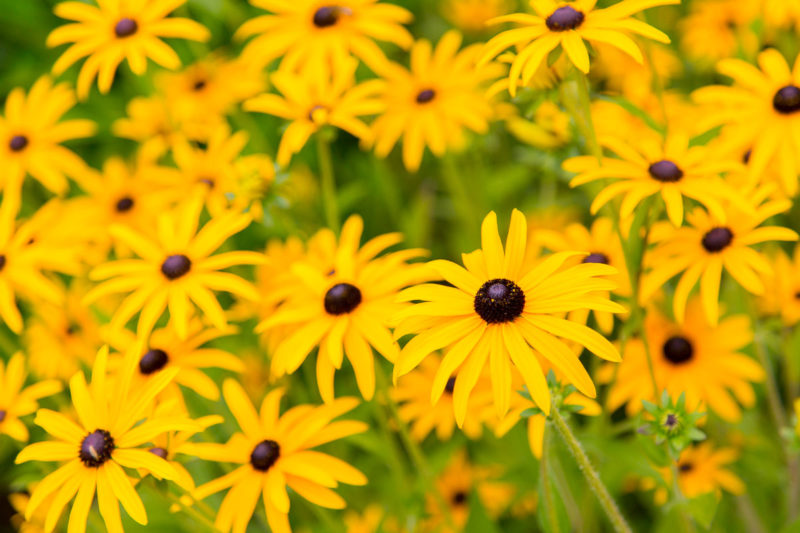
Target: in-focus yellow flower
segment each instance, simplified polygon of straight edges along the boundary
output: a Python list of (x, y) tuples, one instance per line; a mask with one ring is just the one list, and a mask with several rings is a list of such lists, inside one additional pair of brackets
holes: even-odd
[(334, 395), (334, 372), (341, 367), (345, 356), (351, 362), (360, 392), (365, 399), (371, 399), (375, 389), (374, 349), (390, 362), (396, 362), (399, 348), (388, 327), (395, 314), (409, 304), (395, 301), (399, 290), (411, 284), (428, 279), (428, 271), (422, 264), (410, 265), (406, 262), (425, 253), (417, 249), (405, 250), (377, 257), (385, 249), (400, 242), (402, 234), (394, 233), (379, 236), (359, 246), (363, 230), (363, 220), (354, 214), (344, 223), (332, 268), (321, 272), (315, 264), (302, 263), (293, 265), (292, 269), (298, 280), (292, 295), (256, 328), (257, 333), (276, 327), (293, 326), (293, 331), (280, 340), (272, 356), (272, 371), (278, 375), (295, 373), (314, 347), (319, 346), (317, 358), (317, 383), (324, 402), (332, 402)]
[(520, 49), (513, 62), (509, 74), (509, 90), (512, 97), (516, 95), (519, 78), (526, 86), (550, 52), (560, 46), (575, 66), (584, 73), (590, 72), (590, 60), (585, 41), (607, 44), (618, 48), (640, 63), (644, 62), (642, 52), (630, 34), (635, 34), (664, 43), (670, 43), (669, 37), (659, 30), (630, 16), (650, 7), (680, 4), (680, 0), (624, 0), (604, 9), (596, 9), (596, 0), (577, 0), (570, 2), (551, 0), (531, 0), (531, 5), (536, 14), (516, 13), (495, 18), (490, 23), (497, 24), (507, 22), (517, 23), (520, 27), (502, 32), (493, 38), (486, 44), (481, 61), (487, 62), (509, 47), (516, 46)]
[(16, 464), (32, 461), (66, 462), (36, 485), (24, 514), (28, 520), (49, 495), (56, 495), (46, 517), (45, 530), (52, 532), (67, 503), (74, 499), (69, 520), (69, 532), (84, 533), (88, 517), (96, 491), (101, 515), (109, 533), (123, 532), (119, 508), (120, 503), (131, 518), (143, 526), (148, 523), (144, 505), (123, 468), (145, 469), (167, 479), (176, 479), (177, 473), (169, 463), (141, 446), (168, 430), (193, 429), (194, 423), (183, 417), (168, 416), (157, 418), (147, 417), (154, 397), (174, 378), (174, 371), (166, 372), (142, 389), (132, 390), (130, 380), (135, 362), (135, 352), (130, 352), (120, 382), (113, 382), (107, 377), (108, 347), (98, 352), (93, 369), (91, 384), (87, 385), (83, 372), (76, 373), (70, 380), (70, 393), (79, 423), (64, 415), (48, 409), (40, 409), (34, 422), (47, 431), (55, 440), (31, 444), (22, 450), (16, 458)]
[(760, 69), (740, 59), (725, 59), (718, 64), (718, 72), (734, 79), (734, 86), (710, 86), (699, 89), (693, 96), (696, 101), (708, 106), (700, 122), (707, 129), (722, 125), (722, 134), (732, 146), (752, 151), (748, 163), (752, 182), (759, 180), (769, 165), (774, 165), (779, 169), (783, 186), (788, 195), (794, 196), (798, 189), (798, 175), (800, 171), (800, 96), (800, 54), (792, 71), (781, 53), (774, 49), (768, 49), (757, 56)]
[(28, 440), (29, 434), (27, 427), (19, 418), (32, 413), (38, 409), (38, 400), (44, 397), (53, 395), (61, 391), (62, 386), (59, 380), (40, 380), (25, 388), (25, 382), (28, 374), (25, 368), (25, 356), (21, 353), (15, 353), (6, 364), (0, 359), (0, 435), (5, 434), (16, 440), (24, 442)]
[(88, 56), (79, 73), (77, 84), (78, 95), (82, 99), (87, 98), (93, 80), (97, 77), (100, 93), (106, 93), (110, 90), (118, 65), (126, 59), (132, 71), (137, 75), (145, 74), (148, 57), (167, 69), (176, 69), (182, 64), (177, 54), (159, 38), (181, 38), (205, 42), (210, 36), (208, 30), (197, 22), (185, 18), (167, 17), (170, 13), (185, 3), (185, 0), (142, 0), (135, 2), (120, 0), (99, 0), (97, 6), (75, 1), (61, 2), (55, 6), (54, 13), (61, 18), (73, 21), (52, 31), (47, 39), (47, 45), (53, 47), (68, 43), (73, 43), (52, 66), (54, 74), (59, 75), (77, 61)]
[(413, 38), (402, 25), (412, 20), (412, 14), (400, 6), (372, 0), (341, 0), (334, 2), (323, 0), (251, 0), (252, 5), (272, 12), (249, 20), (237, 30), (237, 37), (247, 37), (258, 35), (244, 49), (241, 56), (243, 61), (263, 66), (282, 55), (281, 70), (291, 71), (305, 69), (312, 73), (322, 68), (330, 68), (334, 71), (339, 71), (352, 53), (375, 71), (385, 67), (389, 61), (374, 40), (389, 42), (406, 49), (412, 45)]
[(626, 344), (622, 362), (617, 368), (605, 367), (600, 378), (607, 382), (614, 381), (607, 400), (609, 410), (613, 411), (624, 405), (629, 414), (638, 413), (642, 407), (642, 400), (655, 402), (663, 389), (675, 398), (685, 393), (688, 408), (693, 411), (709, 410), (728, 422), (735, 423), (741, 418), (741, 410), (736, 400), (746, 408), (752, 407), (756, 400), (752, 383), (764, 381), (765, 374), (760, 365), (741, 351), (753, 341), (752, 324), (746, 315), (735, 315), (722, 318), (717, 326), (710, 325), (703, 313), (699, 298), (689, 301), (685, 323), (678, 324), (670, 320), (654, 307), (649, 308), (645, 320), (645, 332), (650, 349), (655, 379), (659, 389), (655, 394), (649, 376), (649, 365), (643, 342), (639, 339), (631, 339)]
[(382, 97), (386, 110), (373, 124), (375, 151), (379, 157), (387, 156), (402, 136), (403, 142), (403, 161), (407, 169), (415, 171), (419, 168), (426, 145), (437, 157), (442, 157), (448, 149), (457, 149), (465, 145), (464, 129), (484, 134), (494, 113), (492, 104), (486, 94), (486, 84), (499, 76), (503, 70), (499, 65), (475, 66), (481, 45), (470, 45), (459, 51), (462, 40), (460, 33), (454, 30), (445, 34), (434, 49), (429, 41), (422, 39), (415, 43), (411, 52), (410, 70), (395, 64), (383, 72), (385, 83)]
[(233, 251), (212, 255), (229, 237), (247, 227), (252, 220), (247, 215), (233, 212), (223, 213), (213, 218), (198, 231), (198, 223), (202, 208), (202, 199), (195, 196), (174, 210), (158, 216), (158, 232), (155, 238), (148, 237), (126, 226), (116, 225), (110, 228), (111, 235), (130, 248), (140, 258), (111, 261), (95, 268), (89, 275), (93, 280), (105, 280), (87, 294), (84, 300), (87, 304), (109, 294), (129, 293), (114, 313), (111, 323), (112, 330), (120, 330), (140, 309), (137, 331), (140, 336), (148, 335), (166, 308), (169, 308), (170, 322), (181, 339), (188, 338), (190, 320), (194, 313), (194, 303), (217, 329), (224, 330), (227, 325), (225, 313), (212, 291), (227, 291), (245, 299), (258, 300), (258, 295), (254, 286), (237, 275), (220, 271), (235, 265), (262, 263), (264, 259), (263, 254), (247, 251)]
[(763, 254), (753, 249), (753, 245), (769, 241), (798, 241), (798, 234), (790, 228), (760, 225), (769, 218), (790, 208), (792, 203), (787, 200), (765, 200), (770, 191), (766, 186), (747, 195), (754, 208), (750, 213), (729, 207), (725, 223), (717, 217), (698, 208), (687, 214), (688, 227), (675, 228), (669, 223), (655, 224), (650, 233), (650, 240), (657, 246), (645, 255), (645, 264), (650, 270), (641, 283), (641, 301), (646, 302), (670, 279), (681, 273), (681, 277), (675, 288), (673, 307), (675, 318), (680, 323), (684, 322), (686, 303), (693, 288), (699, 282), (703, 308), (708, 321), (713, 325), (717, 324), (719, 312), (719, 292), (723, 268), (745, 289), (754, 294), (762, 294), (765, 288), (762, 278), (772, 271), (769, 262)]
[[(725, 221), (724, 201), (737, 201), (740, 196), (719, 176), (725, 172), (741, 169), (741, 162), (718, 157), (708, 148), (701, 146), (690, 146), (690, 136), (684, 131), (671, 132), (664, 141), (657, 135), (639, 136), (634, 146), (618, 137), (603, 137), (599, 139), (600, 144), (618, 156), (618, 158), (604, 157), (599, 161), (595, 156), (578, 156), (563, 162), (564, 169), (578, 174), (569, 184), (574, 187), (611, 177), (616, 180), (598, 193), (591, 205), (591, 213), (596, 213), (611, 200), (620, 195), (624, 196), (619, 211), (620, 219), (626, 219), (632, 215), (641, 201), (653, 195), (660, 195), (665, 205), (669, 220), (677, 227), (683, 223), (685, 197), (703, 204), (718, 220)], [(747, 206), (742, 199), (739, 204)]]
[(280, 402), (285, 391), (277, 388), (266, 395), (258, 413), (238, 382), (228, 379), (223, 384), (224, 399), (242, 432), (234, 434), (226, 445), (205, 444), (203, 448), (197, 445), (192, 449), (199, 458), (242, 465), (226, 475), (198, 487), (193, 496), (200, 500), (230, 487), (217, 513), (215, 526), (224, 533), (231, 531), (244, 532), (262, 496), (268, 523), (273, 533), (291, 533), (288, 516), (290, 504), (287, 488), (316, 505), (339, 510), (347, 506), (344, 500), (332, 490), (342, 483), (353, 485), (366, 485), (367, 479), (361, 472), (343, 461), (324, 453), (313, 451), (315, 447), (365, 431), (367, 427), (363, 422), (333, 420), (353, 409), (359, 402), (353, 398), (341, 398), (327, 405), (316, 407), (308, 405), (296, 406), (280, 416)]
[(514, 6), (514, 0), (444, 0), (442, 7), (442, 13), (456, 28), (469, 33), (485, 33), (488, 29), (487, 22), (494, 18), (507, 14)]
[(88, 167), (81, 158), (60, 144), (66, 141), (88, 137), (94, 134), (96, 127), (94, 122), (84, 119), (60, 120), (75, 104), (75, 93), (65, 82), (54, 86), (50, 77), (44, 76), (33, 85), (26, 96), (23, 88), (15, 88), (9, 94), (5, 102), (4, 116), (0, 118), (0, 164), (4, 168), (0, 180), (0, 189), (5, 190), (7, 195), (18, 197), (23, 180), (28, 173), (55, 194), (64, 194), (68, 188), (67, 176), (78, 181)]
[(759, 303), (763, 312), (772, 315), (779, 315), (784, 325), (788, 327), (795, 326), (800, 320), (800, 246), (796, 246), (791, 258), (781, 250), (776, 250), (771, 259), (772, 273), (764, 277), (765, 291), (760, 296)]
[(562, 318), (564, 314), (583, 309), (622, 313), (623, 307), (596, 293), (616, 289), (616, 284), (602, 277), (616, 275), (618, 270), (606, 264), (586, 263), (564, 267), (567, 260), (588, 254), (580, 252), (560, 252), (546, 257), (538, 263), (526, 260), (527, 226), (524, 214), (514, 209), (505, 248), (500, 239), (495, 212), (491, 212), (482, 223), (482, 249), (462, 256), (465, 268), (448, 261), (433, 261), (427, 264), (452, 286), (426, 283), (401, 292), (402, 300), (421, 302), (400, 313), (395, 335), (416, 334), (405, 346), (395, 366), (395, 379), (411, 371), (436, 349), (447, 349), (435, 378), (432, 391), (433, 401), (439, 398), (455, 369), (462, 365), (453, 389), (457, 423), (462, 426), (467, 415), (468, 399), (485, 366), (489, 364), (497, 413), (500, 418), (508, 412), (513, 389), (512, 374), (519, 373), (538, 407), (549, 414), (551, 402), (541, 360), (548, 361), (584, 394), (593, 398), (596, 394), (595, 386), (575, 352), (567, 343), (571, 341), (587, 348), (605, 360), (620, 361), (619, 353), (606, 338), (582, 324)]
[(292, 121), (282, 136), (277, 156), (277, 164), (286, 167), (292, 156), (301, 150), (311, 136), (325, 125), (330, 125), (341, 129), (360, 139), (369, 140), (370, 130), (360, 117), (377, 114), (384, 109), (384, 103), (376, 97), (382, 86), (380, 80), (371, 80), (355, 85), (355, 71), (357, 64), (355, 60), (347, 60), (335, 71), (324, 68), (314, 73), (295, 74), (289, 71), (279, 71), (272, 75), (271, 81), (282, 96), (274, 94), (263, 94), (245, 102), (244, 109), (273, 115)]

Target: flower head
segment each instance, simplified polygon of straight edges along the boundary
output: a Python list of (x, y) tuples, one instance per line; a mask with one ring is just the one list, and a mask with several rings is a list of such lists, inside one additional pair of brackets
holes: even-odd
[(32, 413), (38, 409), (38, 400), (44, 397), (53, 395), (61, 391), (62, 385), (58, 380), (41, 380), (25, 388), (27, 373), (25, 366), (25, 356), (21, 353), (15, 353), (6, 364), (0, 359), (0, 434), (5, 434), (16, 440), (23, 442), (27, 441), (29, 437), (28, 429), (19, 418)]

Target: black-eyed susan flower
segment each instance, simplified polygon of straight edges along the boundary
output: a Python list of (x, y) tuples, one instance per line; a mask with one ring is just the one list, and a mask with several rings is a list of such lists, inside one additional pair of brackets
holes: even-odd
[[(682, 51), (697, 64), (707, 66), (723, 59), (734, 57), (743, 52), (746, 57), (751, 57), (758, 51), (759, 43), (758, 35), (752, 26), (753, 20), (759, 16), (759, 4), (771, 0), (760, 0), (756, 2), (748, 0), (701, 0), (690, 3), (690, 13), (680, 21), (681, 38), (680, 43)], [(787, 5), (793, 3), (780, 0), (778, 3)]]
[(126, 107), (126, 116), (115, 120), (112, 125), (112, 131), (115, 136), (132, 140), (139, 143), (139, 152), (146, 161), (156, 161), (168, 151), (179, 138), (191, 134), (195, 137), (202, 138), (197, 131), (183, 131), (174, 111), (163, 96), (158, 94), (150, 97), (137, 97), (130, 100)]
[[(153, 399), (174, 378), (174, 372), (166, 372), (142, 389), (135, 390), (130, 387), (132, 365), (128, 364), (119, 382), (112, 382), (107, 375), (108, 351), (107, 346), (98, 352), (93, 368), (91, 383), (87, 385), (83, 372), (76, 373), (70, 380), (70, 391), (78, 422), (72, 418), (48, 409), (40, 409), (34, 422), (47, 431), (55, 440), (34, 443), (23, 449), (16, 458), (17, 464), (31, 461), (66, 462), (36, 485), (25, 511), (26, 518), (30, 518), (48, 496), (55, 495), (46, 517), (45, 530), (52, 531), (68, 502), (73, 501), (68, 531), (80, 533), (85, 531), (89, 512), (96, 493), (101, 515), (109, 532), (119, 533), (123, 531), (119, 508), (120, 503), (131, 518), (142, 525), (147, 525), (147, 515), (144, 505), (123, 468), (146, 469), (166, 479), (174, 479), (177, 475), (172, 465), (142, 446), (169, 429), (192, 429), (195, 424), (183, 417), (151, 418), (147, 416)], [(128, 357), (128, 363), (135, 363), (135, 358)]]
[(724, 221), (710, 213), (698, 208), (687, 214), (687, 226), (677, 228), (664, 224), (656, 224), (651, 231), (651, 241), (657, 246), (645, 255), (645, 264), (649, 271), (642, 280), (641, 301), (646, 302), (670, 279), (681, 273), (673, 299), (674, 315), (678, 322), (683, 323), (686, 303), (692, 290), (699, 281), (704, 313), (711, 324), (717, 324), (719, 312), (719, 292), (723, 269), (729, 273), (744, 289), (756, 295), (764, 293), (763, 277), (772, 271), (769, 262), (763, 254), (754, 249), (754, 245), (770, 241), (798, 241), (798, 233), (788, 228), (777, 226), (761, 226), (767, 219), (790, 208), (791, 204), (788, 200), (766, 200), (770, 188), (762, 187), (750, 193), (748, 199), (754, 209), (749, 213), (730, 207)]
[(779, 316), (783, 324), (788, 327), (795, 326), (800, 320), (800, 246), (796, 246), (791, 257), (781, 250), (776, 250), (770, 257), (770, 262), (772, 266), (772, 273), (764, 277), (765, 290), (759, 299), (760, 308), (766, 314)]
[(531, 120), (515, 115), (505, 118), (506, 126), (509, 132), (520, 141), (535, 147), (548, 150), (563, 147), (570, 141), (571, 136), (569, 116), (554, 103), (549, 101), (544, 101), (536, 109)]
[(374, 349), (390, 362), (396, 361), (400, 349), (388, 328), (393, 317), (408, 304), (396, 301), (398, 291), (407, 286), (429, 278), (429, 270), (422, 265), (407, 264), (408, 260), (424, 254), (422, 250), (410, 249), (377, 256), (385, 249), (400, 242), (402, 234), (394, 233), (378, 236), (360, 246), (363, 229), (363, 220), (354, 214), (344, 224), (338, 244), (335, 249), (333, 267), (323, 271), (318, 268), (319, 263), (302, 263), (293, 265), (292, 269), (297, 278), (292, 295), (268, 318), (259, 324), (256, 331), (264, 331), (277, 327), (293, 326), (293, 331), (280, 340), (272, 356), (272, 371), (278, 375), (295, 372), (314, 348), (319, 347), (317, 358), (317, 382), (323, 401), (330, 402), (334, 398), (334, 372), (341, 367), (345, 356), (351, 362), (360, 392), (365, 399), (371, 399), (375, 391)]
[(434, 400), (443, 393), (447, 382), (455, 369), (461, 367), (453, 390), (457, 423), (461, 426), (466, 418), (468, 399), (485, 366), (490, 368), (497, 414), (502, 418), (510, 407), (513, 374), (519, 372), (538, 408), (549, 414), (551, 404), (549, 391), (542, 368), (542, 361), (547, 361), (562, 372), (583, 394), (593, 398), (596, 393), (592, 380), (567, 342), (574, 342), (611, 361), (620, 361), (619, 353), (607, 339), (585, 325), (562, 318), (563, 314), (585, 309), (620, 313), (625, 309), (597, 292), (616, 289), (616, 284), (603, 277), (618, 274), (616, 268), (600, 263), (585, 263), (564, 267), (565, 263), (574, 257), (585, 256), (586, 252), (562, 252), (547, 256), (537, 263), (526, 259), (527, 226), (524, 214), (514, 209), (504, 249), (499, 235), (496, 214), (492, 212), (484, 219), (481, 232), (482, 248), (463, 257), (465, 268), (449, 261), (437, 260), (427, 264), (452, 286), (424, 283), (401, 292), (402, 300), (421, 302), (398, 314), (395, 335), (416, 334), (404, 347), (395, 366), (395, 379), (411, 371), (435, 350), (445, 349), (445, 354), (434, 381), (432, 394)]
[(106, 93), (110, 90), (118, 65), (125, 59), (135, 75), (145, 74), (148, 58), (168, 69), (176, 69), (181, 65), (180, 57), (160, 38), (179, 38), (200, 41), (206, 40), (211, 36), (206, 28), (193, 20), (167, 16), (185, 2), (172, 0), (146, 0), (135, 2), (104, 1), (99, 0), (96, 6), (82, 2), (68, 1), (57, 4), (53, 10), (56, 15), (71, 22), (52, 31), (47, 39), (47, 45), (51, 47), (72, 43), (53, 65), (54, 74), (59, 75), (80, 59), (87, 57), (80, 71), (77, 84), (78, 95), (82, 100), (87, 97), (92, 83), (96, 76), (100, 93)]
[[(596, 213), (611, 200), (618, 196), (624, 196), (619, 211), (620, 219), (627, 219), (644, 199), (658, 194), (664, 202), (669, 220), (676, 226), (680, 226), (683, 221), (685, 198), (690, 198), (702, 204), (720, 220), (725, 220), (724, 202), (739, 200), (737, 194), (721, 177), (722, 173), (739, 170), (742, 166), (739, 161), (717, 156), (708, 148), (701, 146), (690, 146), (690, 136), (685, 131), (677, 131), (669, 134), (663, 142), (657, 135), (640, 136), (633, 145), (617, 137), (603, 137), (599, 139), (601, 145), (616, 154), (618, 158), (604, 157), (600, 160), (592, 156), (580, 156), (564, 161), (563, 169), (577, 174), (569, 184), (574, 187), (600, 180), (611, 178), (616, 179), (598, 193), (591, 205), (591, 213)], [(742, 199), (739, 206), (747, 206)]]
[(18, 441), (26, 442), (29, 437), (28, 429), (19, 418), (32, 413), (38, 409), (38, 400), (57, 393), (62, 390), (61, 382), (56, 380), (40, 380), (26, 387), (25, 383), (28, 375), (25, 365), (25, 356), (18, 352), (11, 357), (7, 364), (0, 360), (0, 435), (5, 434)]
[(282, 56), (281, 68), (291, 72), (306, 68), (313, 70), (328, 67), (336, 71), (340, 70), (352, 53), (374, 70), (384, 68), (389, 60), (374, 41), (390, 42), (404, 49), (410, 47), (413, 41), (412, 36), (402, 25), (412, 20), (411, 12), (400, 6), (381, 2), (377, 0), (341, 0), (334, 2), (322, 0), (251, 0), (252, 4), (272, 13), (253, 18), (244, 23), (237, 32), (238, 37), (258, 36), (246, 45), (241, 57), (243, 61), (264, 65)]
[(710, 324), (703, 312), (699, 299), (695, 298), (689, 302), (685, 322), (681, 324), (671, 321), (655, 307), (648, 308), (644, 330), (650, 349), (654, 375), (659, 391), (654, 392), (650, 380), (641, 378), (649, 373), (648, 359), (643, 342), (637, 338), (626, 342), (622, 363), (616, 368), (604, 367), (600, 380), (609, 381), (616, 376), (607, 399), (608, 408), (613, 411), (625, 405), (628, 413), (633, 415), (642, 409), (642, 400), (655, 401), (664, 389), (675, 399), (684, 393), (687, 407), (694, 411), (710, 411), (729, 422), (737, 422), (741, 417), (740, 404), (746, 408), (752, 407), (756, 400), (753, 383), (764, 381), (764, 371), (758, 363), (742, 352), (753, 340), (752, 324), (746, 315), (724, 316), (716, 326)]
[(466, 130), (484, 134), (495, 111), (485, 91), (486, 84), (501, 75), (503, 68), (495, 64), (478, 67), (476, 63), (480, 49), (480, 45), (470, 45), (460, 51), (462, 36), (454, 30), (445, 34), (434, 48), (429, 41), (422, 39), (415, 43), (411, 52), (410, 70), (394, 64), (382, 73), (386, 83), (381, 96), (386, 110), (373, 123), (375, 153), (380, 157), (386, 157), (401, 138), (403, 143), (403, 161), (407, 169), (415, 171), (419, 168), (426, 146), (437, 156), (442, 157), (447, 150), (464, 147)]
[(215, 525), (222, 532), (245, 531), (260, 499), (264, 502), (268, 524), (274, 533), (290, 533), (289, 517), (290, 501), (287, 488), (316, 505), (336, 509), (345, 508), (346, 502), (332, 490), (342, 483), (353, 485), (364, 485), (368, 481), (360, 471), (333, 456), (313, 450), (317, 446), (366, 431), (366, 425), (356, 421), (333, 421), (338, 417), (353, 409), (359, 402), (353, 398), (340, 398), (327, 405), (316, 407), (308, 405), (297, 406), (280, 415), (280, 403), (284, 393), (283, 389), (276, 389), (266, 395), (258, 413), (238, 382), (226, 380), (223, 385), (224, 398), (242, 432), (234, 434), (226, 445), (196, 445), (193, 451), (200, 458), (241, 465), (229, 473), (197, 488), (192, 495), (199, 500), (230, 487), (217, 513)]
[(5, 101), (4, 116), (0, 117), (0, 160), (3, 170), (0, 180), (0, 188), (6, 190), (8, 194), (18, 196), (23, 179), (28, 174), (54, 193), (63, 194), (68, 190), (67, 176), (78, 181), (88, 168), (79, 156), (61, 144), (66, 141), (89, 137), (94, 134), (96, 127), (94, 122), (84, 119), (61, 120), (64, 114), (75, 106), (75, 92), (65, 83), (54, 85), (50, 77), (44, 76), (37, 81), (26, 95), (24, 89), (18, 87), (11, 91)]
[(730, 145), (749, 151), (748, 165), (752, 182), (759, 180), (767, 167), (773, 164), (779, 171), (784, 189), (791, 197), (798, 191), (798, 175), (800, 171), (800, 70), (800, 55), (792, 71), (781, 53), (774, 49), (767, 49), (758, 56), (758, 68), (741, 59), (726, 59), (718, 63), (717, 71), (735, 80), (733, 86), (709, 86), (700, 89), (693, 94), (695, 101), (708, 106), (701, 121), (703, 127), (724, 126), (722, 134)]
[(83, 302), (91, 303), (108, 294), (123, 293), (128, 294), (116, 310), (111, 323), (112, 330), (119, 330), (140, 310), (137, 331), (140, 336), (148, 335), (166, 308), (169, 308), (170, 322), (181, 339), (188, 336), (190, 319), (195, 313), (193, 301), (216, 328), (223, 330), (227, 327), (226, 315), (212, 291), (226, 291), (246, 299), (257, 300), (259, 296), (254, 286), (240, 277), (222, 270), (236, 265), (257, 264), (264, 260), (263, 254), (247, 251), (234, 251), (213, 254), (229, 237), (247, 227), (252, 220), (246, 214), (226, 212), (213, 218), (197, 231), (202, 207), (202, 198), (194, 197), (170, 212), (158, 214), (158, 231), (156, 237), (149, 237), (127, 226), (117, 225), (110, 227), (111, 235), (132, 250), (139, 258), (110, 261), (95, 268), (89, 275), (93, 280), (105, 280), (87, 294)]
[(585, 42), (607, 44), (618, 48), (639, 62), (643, 63), (643, 54), (631, 35), (633, 34), (669, 44), (669, 37), (659, 30), (630, 16), (647, 8), (679, 4), (681, 0), (624, 0), (604, 9), (596, 9), (596, 0), (577, 0), (573, 2), (550, 0), (531, 0), (531, 5), (536, 14), (516, 13), (495, 18), (491, 23), (497, 24), (507, 22), (517, 23), (519, 27), (502, 32), (493, 38), (486, 45), (481, 60), (485, 63), (510, 46), (517, 46), (519, 50), (509, 72), (509, 92), (515, 97), (519, 78), (526, 86), (539, 67), (553, 50), (560, 46), (575, 66), (584, 73), (590, 72), (590, 58)]
[(279, 71), (271, 76), (272, 83), (281, 94), (263, 94), (245, 102), (243, 109), (274, 115), (291, 121), (282, 136), (277, 156), (277, 163), (282, 166), (287, 166), (292, 156), (299, 152), (313, 134), (327, 124), (343, 130), (362, 140), (370, 140), (370, 130), (361, 117), (376, 114), (384, 110), (385, 103), (376, 97), (383, 84), (378, 80), (371, 80), (355, 85), (356, 61), (351, 59), (346, 61), (336, 71), (324, 68), (314, 73), (295, 74), (289, 71)]
[(441, 9), (444, 16), (457, 28), (465, 32), (474, 33), (485, 33), (488, 29), (487, 22), (492, 19), (509, 13), (515, 3), (510, 0), (445, 0)]

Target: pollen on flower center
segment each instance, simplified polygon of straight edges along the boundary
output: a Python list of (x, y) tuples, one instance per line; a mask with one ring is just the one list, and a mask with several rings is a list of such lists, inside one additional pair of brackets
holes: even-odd
[(444, 391), (449, 394), (453, 394), (456, 380), (455, 376), (451, 376), (446, 383)]
[(663, 182), (676, 182), (683, 178), (684, 174), (682, 170), (673, 162), (669, 160), (660, 160), (650, 165), (648, 169), (650, 176), (654, 179)]
[(264, 472), (268, 471), (280, 457), (280, 446), (276, 441), (270, 440), (264, 440), (257, 445), (251, 453), (250, 462), (254, 469)]
[(117, 37), (122, 38), (128, 37), (134, 34), (138, 29), (138, 25), (136, 21), (130, 18), (125, 17), (119, 20), (116, 24), (114, 28), (114, 32)]
[(313, 20), (313, 24), (319, 28), (326, 28), (334, 25), (339, 21), (340, 15), (346, 15), (350, 14), (350, 10), (348, 8), (344, 8), (337, 6), (322, 6), (314, 13)]
[(114, 441), (109, 432), (105, 430), (97, 429), (95, 431), (88, 434), (81, 443), (79, 451), (79, 457), (86, 467), (98, 467), (110, 459), (115, 446)]
[(712, 229), (705, 234), (702, 240), (702, 244), (706, 251), (713, 253), (719, 252), (731, 244), (734, 236), (730, 229), (723, 227), (718, 227)]
[(117, 212), (126, 212), (132, 209), (134, 205), (134, 200), (131, 198), (126, 196), (118, 200), (115, 207)]
[(432, 89), (426, 89), (419, 92), (416, 97), (416, 102), (419, 104), (426, 104), (434, 100), (436, 96), (436, 92)]
[(793, 85), (788, 85), (778, 90), (774, 96), (773, 101), (773, 106), (776, 111), (783, 114), (792, 114), (800, 110), (800, 88)]
[(9, 142), (9, 147), (12, 151), (17, 152), (21, 151), (29, 145), (29, 141), (27, 137), (23, 135), (14, 135)]
[(598, 252), (591, 253), (582, 260), (583, 263), (606, 264), (609, 264), (609, 260), (608, 256), (602, 253)]
[(670, 362), (674, 364), (681, 364), (691, 360), (694, 354), (693, 346), (689, 340), (681, 336), (672, 336), (663, 345), (662, 350), (665, 358)]
[(479, 316), (488, 323), (498, 323), (511, 322), (521, 315), (525, 304), (525, 295), (521, 288), (512, 281), (505, 279), (492, 279), (483, 284), (475, 295), (474, 302), (474, 309)]
[(161, 265), (161, 272), (170, 280), (174, 280), (188, 273), (191, 268), (191, 261), (187, 256), (180, 254), (168, 256)]
[(580, 26), (584, 21), (585, 17), (584, 13), (569, 6), (563, 6), (556, 9), (546, 20), (546, 25), (549, 30), (557, 32), (563, 31), (572, 30)]
[(166, 449), (159, 447), (154, 447), (149, 450), (149, 452), (163, 459), (167, 459), (168, 454)]
[(165, 367), (169, 360), (168, 354), (164, 351), (160, 349), (150, 349), (142, 356), (139, 362), (139, 369), (142, 374), (147, 375), (157, 372)]
[(352, 312), (362, 302), (362, 292), (355, 286), (348, 283), (339, 283), (330, 288), (326, 293), (324, 299), (324, 307), (327, 313), (334, 315), (339, 315)]

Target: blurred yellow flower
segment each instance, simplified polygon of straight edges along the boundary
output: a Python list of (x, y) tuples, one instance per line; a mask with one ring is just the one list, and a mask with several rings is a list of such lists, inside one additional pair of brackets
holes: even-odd
[(443, 0), (441, 9), (445, 18), (451, 22), (455, 27), (465, 32), (474, 33), (486, 33), (489, 28), (487, 23), (492, 19), (508, 13), (515, 7), (515, 0)]
[(25, 356), (19, 352), (11, 356), (7, 364), (0, 360), (0, 435), (5, 434), (18, 441), (25, 442), (29, 439), (28, 429), (19, 417), (31, 414), (38, 409), (38, 400), (57, 393), (62, 390), (61, 382), (57, 380), (40, 380), (26, 387), (25, 384), (28, 374), (25, 368)]

